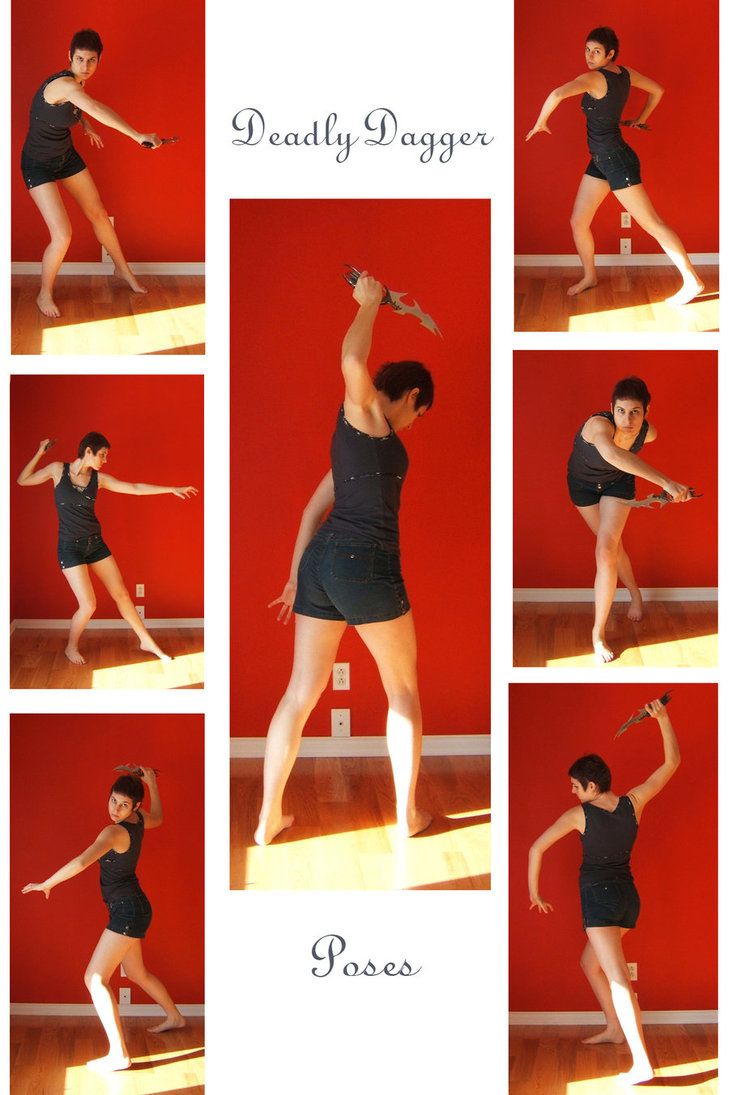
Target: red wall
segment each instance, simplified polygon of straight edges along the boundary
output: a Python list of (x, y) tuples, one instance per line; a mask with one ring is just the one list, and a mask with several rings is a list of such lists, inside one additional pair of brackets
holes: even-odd
[[(621, 40), (618, 62), (656, 80), (666, 89), (664, 98), (648, 122), (652, 131), (626, 130), (626, 137), (641, 159), (643, 181), (657, 211), (677, 231), (689, 251), (718, 252), (718, 6), (715, 0), (691, 4), (681, 0), (613, 0), (608, 7), (592, 2), (576, 4), (574, 0), (553, 0), (548, 4), (517, 0), (515, 15), (515, 250), (517, 254), (551, 254), (574, 253), (569, 221), (575, 193), (589, 159), (579, 96), (563, 102), (548, 123), (553, 135), (539, 134), (526, 144), (523, 137), (531, 129), (549, 92), (585, 72), (584, 41), (591, 28), (610, 23)], [(638, 227), (620, 229), (619, 202), (609, 195), (594, 220), (597, 252), (619, 254), (619, 238), (630, 236), (634, 253), (660, 252), (657, 243)], [(624, 117), (635, 117), (642, 108), (646, 94), (635, 89), (626, 106)]]
[[(593, 412), (609, 409), (611, 392), (617, 380), (634, 372), (645, 380), (653, 397), (648, 419), (657, 426), (658, 437), (638, 454), (653, 466), (704, 493), (702, 499), (681, 505), (636, 510), (628, 519), (624, 540), (641, 586), (716, 586), (717, 578), (717, 360), (715, 352), (646, 351), (640, 352), (535, 351), (515, 353), (514, 397), (514, 587), (590, 587), (594, 581), (594, 537), (568, 497), (566, 485), (566, 465), (576, 431)], [(635, 480), (638, 498), (659, 491), (645, 480)]]
[[(112, 768), (121, 763), (144, 763), (160, 768), (159, 785), (165, 817), (163, 825), (145, 835), (138, 878), (153, 905), (153, 924), (143, 945), (146, 965), (161, 978), (178, 1003), (201, 1003), (204, 999), (204, 737), (202, 716), (187, 715), (16, 715), (11, 718), (10, 757), (11, 810), (10, 915), (10, 997), (13, 1002), (66, 1003), (89, 1002), (82, 975), (107, 918), (100, 894), (97, 864), (53, 890), (48, 901), (40, 894), (21, 895), (23, 884), (41, 881), (90, 845), (109, 820), (106, 809), (109, 790), (117, 775)], [(133, 1003), (152, 1002), (133, 987)]]
[[(93, 176), (108, 212), (114, 217), (125, 255), (130, 262), (202, 261), (204, 257), (204, 55), (204, 2), (195, 0), (181, 4), (171, 0), (129, 0), (122, 5), (95, 0), (67, 0), (61, 9), (52, 0), (16, 1), (12, 6), (12, 260), (39, 261), (47, 242), (46, 228), (24, 185), (19, 168), (20, 152), (27, 132), (29, 103), (45, 77), (66, 67), (69, 43), (75, 31), (89, 26), (101, 33), (104, 49), (99, 69), (88, 85), (89, 95), (115, 110), (137, 130), (181, 137), (180, 143), (151, 153), (118, 132), (94, 122), (106, 146), (101, 151), (92, 147), (77, 125), (72, 138)], [(89, 225), (71, 198), (66, 203), (74, 228), (74, 235), (67, 261), (100, 261), (100, 248)]]
[[(112, 446), (106, 470), (118, 479), (178, 486), (192, 484), (203, 490), (203, 378), (179, 376), (95, 376), (12, 376), (11, 385), (10, 501), (11, 618), (62, 618), (71, 614), (76, 603), (56, 560), (57, 520), (51, 481), (32, 488), (21, 488), (14, 482), (45, 436), (59, 439), (48, 455), (49, 460), (75, 460), (79, 441), (89, 430), (98, 430), (108, 437)], [(146, 585), (145, 607), (147, 617), (196, 618), (203, 616), (203, 495), (183, 501), (172, 495), (136, 497), (101, 490), (96, 504), (103, 532), (132, 594), (138, 581)], [(117, 617), (116, 607), (100, 582), (96, 582), (97, 618)]]
[[(301, 510), (328, 467), (330, 439), (343, 393), (340, 360), (341, 339), (356, 310), (342, 278), (344, 262), (368, 268), (395, 289), (411, 291), (443, 329), (442, 341), (413, 320), (383, 308), (370, 361), (418, 357), (433, 370), (436, 384), (435, 407), (403, 437), (410, 456), (410, 472), (404, 488), (401, 526), (404, 572), (418, 632), (419, 668), (426, 733), (482, 733), (488, 731), (489, 449), (489, 206), (479, 201), (253, 201), (232, 203), (231, 514), (232, 538), (231, 631), (232, 735), (262, 736), (289, 675), (294, 625), (280, 626), (265, 605), (280, 592), (287, 577)], [(353, 631), (343, 640), (339, 657), (352, 663), (352, 691), (346, 695), (354, 735), (384, 732), (385, 701), (372, 660)], [(329, 709), (344, 702), (327, 691), (308, 724), (309, 734), (330, 734)]]
[[(597, 1004), (577, 963), (586, 940), (581, 925), (577, 880), (581, 854), (579, 834), (570, 834), (545, 853), (540, 895), (554, 905), (554, 912), (546, 916), (528, 908), (527, 857), (530, 845), (559, 815), (576, 804), (566, 771), (577, 757), (594, 751), (603, 756), (613, 772), (613, 789), (621, 795), (644, 780), (662, 761), (660, 730), (653, 720), (638, 723), (616, 742), (613, 734), (638, 707), (673, 686), (664, 681), (657, 684), (603, 685), (511, 685), (510, 718), (510, 1009), (520, 1011), (597, 1010)], [(643, 906), (637, 927), (626, 936), (626, 959), (638, 962), (637, 990), (642, 1008), (654, 1010), (709, 1009), (717, 1006), (717, 714), (715, 685), (676, 684), (669, 710), (680, 744), (683, 763), (664, 791), (647, 805), (631, 863)]]

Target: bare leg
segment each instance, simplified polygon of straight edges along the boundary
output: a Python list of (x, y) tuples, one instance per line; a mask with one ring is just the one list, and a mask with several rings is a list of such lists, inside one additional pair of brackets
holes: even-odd
[(686, 251), (676, 232), (665, 223), (656, 212), (643, 185), (639, 184), (614, 191), (618, 200), (644, 230), (654, 237), (678, 269), (683, 279), (682, 289), (673, 296), (666, 301), (678, 305), (688, 303), (703, 291), (704, 285), (692, 264)]
[[(596, 1035), (582, 1039), (583, 1044), (623, 1043), (625, 1039), (616, 1013), (608, 980), (600, 965), (591, 943), (588, 941), (581, 956), (580, 963), (582, 969), (585, 974), (606, 1018), (606, 1028)], [(620, 929), (623, 934), (629, 929)]]
[(398, 829), (403, 835), (412, 836), (426, 828), (432, 820), (431, 816), (416, 806), (416, 788), (422, 744), (422, 720), (416, 672), (416, 637), (411, 611), (392, 621), (358, 625), (356, 630), (375, 659), (388, 700), (387, 741), (392, 765), (396, 796)]
[(85, 660), (79, 650), (79, 640), (96, 607), (96, 600), (89, 574), (87, 565), (81, 564), (61, 571), (71, 587), (77, 599), (79, 607), (71, 620), (67, 645), (65, 652), (66, 656), (73, 664), (80, 665), (85, 664)]
[(296, 614), (294, 658), (291, 678), (269, 726), (265, 753), (263, 798), (258, 825), (254, 838), (258, 845), (268, 844), (284, 829), (290, 827), (294, 819), (292, 815), (284, 815), (282, 811), (283, 792), (297, 755), (302, 731), (309, 716), (327, 683), (346, 624), (342, 621), (323, 620)]
[(653, 1074), (644, 1039), (640, 1011), (637, 1000), (630, 984), (628, 971), (622, 947), (621, 928), (615, 927), (586, 928), (586, 934), (608, 982), (615, 1011), (633, 1057), (633, 1065), (629, 1072), (621, 1075), (620, 1079), (625, 1085), (641, 1083), (652, 1078)]
[(109, 1053), (105, 1057), (87, 1061), (87, 1067), (103, 1072), (124, 1070), (130, 1066), (130, 1060), (117, 1005), (109, 984), (109, 980), (113, 972), (125, 958), (134, 940), (104, 928), (84, 975), (85, 982), (95, 1008), (109, 1040)]
[[(622, 537), (618, 546), (617, 564), (617, 571), (619, 580), (630, 593), (631, 601), (627, 614), (630, 621), (639, 622), (643, 617), (643, 604), (642, 595), (633, 571), (632, 563), (624, 547)], [(592, 531), (597, 536), (600, 524), (599, 505), (585, 507), (576, 507)]]
[(165, 662), (171, 660), (169, 655), (165, 654), (160, 648), (149, 633), (135, 609), (131, 598), (125, 586), (119, 569), (113, 556), (109, 556), (99, 562), (90, 564), (91, 569), (99, 576), (116, 603), (119, 613), (129, 624), (140, 640), (140, 649), (153, 654)]
[(68, 191), (78, 203), (84, 213), (91, 223), (97, 239), (106, 250), (114, 262), (116, 275), (125, 281), (134, 292), (143, 294), (148, 291), (141, 286), (132, 272), (123, 254), (116, 232), (102, 203), (97, 189), (89, 170), (85, 170), (61, 181)]
[(146, 969), (143, 959), (141, 940), (133, 938), (132, 945), (124, 956), (124, 971), (127, 977), (136, 984), (165, 1011), (166, 1017), (163, 1022), (147, 1029), (151, 1032), (160, 1033), (168, 1030), (181, 1028), (186, 1025), (186, 1020), (178, 1010), (163, 983)]
[(568, 288), (568, 295), (573, 296), (597, 285), (597, 275), (594, 258), (595, 252), (594, 239), (591, 230), (591, 224), (597, 210), (611, 190), (609, 184), (604, 180), (588, 175), (584, 175), (579, 185), (570, 221), (576, 249), (583, 267), (583, 276), (579, 281)]
[(42, 260), (41, 287), (37, 300), (38, 309), (45, 315), (51, 318), (58, 318), (61, 314), (53, 299), (53, 292), (55, 280), (71, 241), (71, 224), (56, 183), (50, 182), (32, 188), (29, 193), (40, 212), (50, 233), (50, 241), (44, 252)]

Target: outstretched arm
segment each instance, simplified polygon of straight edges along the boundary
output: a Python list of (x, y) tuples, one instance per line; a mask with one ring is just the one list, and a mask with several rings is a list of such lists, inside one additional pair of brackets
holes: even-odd
[(156, 485), (144, 483), (132, 483), (121, 481), (106, 473), (98, 472), (98, 485), (113, 492), (140, 496), (166, 494), (173, 494), (177, 497), (184, 499), (198, 494), (197, 488), (190, 486), (180, 487)]
[(544, 852), (554, 844), (574, 830), (580, 831), (584, 814), (581, 807), (573, 807), (558, 818), (556, 822), (541, 834), (530, 848), (528, 862), (528, 881), (530, 901), (530, 909), (537, 907), (540, 912), (548, 913), (553, 910), (553, 906), (540, 897), (539, 889), (541, 868)]
[(37, 892), (43, 892), (48, 900), (51, 891), (54, 887), (76, 876), (106, 853), (114, 848), (116, 826), (110, 825), (101, 831), (94, 843), (78, 856), (67, 863), (42, 883), (30, 883), (23, 888), (22, 893)]
[(626, 121), (629, 126), (642, 126), (658, 105), (664, 93), (664, 88), (656, 82), (632, 69), (628, 69), (631, 85), (647, 92), (647, 99), (643, 109), (637, 118)]
[(298, 568), (303, 552), (319, 528), (334, 502), (334, 486), (331, 468), (318, 485), (304, 509), (299, 528), (292, 557), (290, 574), (281, 595), (269, 604), (269, 608), (277, 604), (281, 605), (277, 618), (287, 624), (291, 616), (296, 594)]
[(147, 787), (150, 798), (150, 805), (149, 810), (139, 809), (144, 819), (145, 828), (149, 829), (159, 827), (163, 821), (163, 813), (160, 794), (158, 789), (156, 773), (152, 767), (139, 766), (141, 773), (140, 777)]
[(21, 471), (17, 479), (17, 483), (22, 486), (33, 486), (42, 484), (50, 479), (57, 480), (62, 473), (62, 462), (55, 461), (38, 470), (36, 468), (38, 463), (52, 445), (51, 439), (44, 439), (40, 444), (36, 453)]
[(162, 141), (156, 133), (140, 133), (111, 108), (95, 100), (71, 77), (60, 77), (48, 86), (48, 91), (54, 102), (70, 101), (82, 111), (103, 124), (120, 132), (137, 143), (150, 142), (154, 148), (161, 146)]
[(353, 296), (360, 308), (342, 340), (341, 365), (345, 383), (345, 414), (349, 420), (353, 413), (369, 415), (376, 401), (376, 392), (368, 368), (368, 360), (372, 342), (374, 324), (379, 312), (384, 290), (382, 284), (363, 271), (354, 287)]
[(658, 723), (662, 737), (664, 756), (664, 761), (645, 782), (633, 788), (629, 793), (636, 808), (636, 815), (638, 820), (645, 805), (662, 790), (678, 768), (681, 759), (678, 741), (669, 716), (664, 705), (657, 699), (644, 706), (646, 710)]
[(588, 72), (552, 91), (544, 102), (538, 118), (531, 130), (527, 134), (525, 140), (529, 141), (534, 135), (540, 132), (552, 133), (546, 123), (558, 106), (564, 99), (587, 93), (596, 94), (604, 84), (605, 77), (600, 78), (599, 74), (595, 72)]
[(688, 487), (673, 480), (647, 463), (635, 454), (621, 448), (615, 444), (612, 434), (612, 426), (606, 419), (595, 417), (588, 421), (583, 432), (584, 439), (593, 444), (604, 459), (613, 466), (629, 474), (637, 475), (659, 486), (670, 494), (675, 502), (683, 502), (689, 499)]

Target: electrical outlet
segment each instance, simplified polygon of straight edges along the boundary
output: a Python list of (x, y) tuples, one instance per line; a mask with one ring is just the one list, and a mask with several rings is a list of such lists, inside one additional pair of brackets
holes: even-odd
[(620, 224), (621, 228), (632, 228), (632, 218), (630, 213), (623, 211), (621, 214), (621, 219)]
[(145, 598), (145, 587), (143, 583), (136, 583), (136, 597), (141, 598)]
[(632, 252), (632, 244), (630, 238), (620, 238), (620, 255), (630, 255)]
[(637, 968), (637, 963), (633, 962), (628, 962), (627, 965), (630, 981), (637, 981), (638, 977)]
[(350, 736), (350, 709), (332, 709), (331, 714), (331, 732), (332, 736)]
[(128, 987), (124, 988), (119, 988), (119, 1005), (127, 1005), (131, 1004), (131, 989)]
[(332, 684), (333, 690), (350, 690), (350, 663), (338, 663), (334, 662), (332, 673)]
[(145, 618), (145, 610), (143, 605), (135, 605), (135, 608), (140, 618), (143, 619)]

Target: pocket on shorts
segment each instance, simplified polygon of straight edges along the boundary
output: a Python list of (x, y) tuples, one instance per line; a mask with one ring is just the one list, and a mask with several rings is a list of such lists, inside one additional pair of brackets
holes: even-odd
[(332, 578), (338, 581), (359, 582), (367, 582), (373, 579), (376, 548), (375, 543), (360, 542), (335, 543), (331, 568)]

